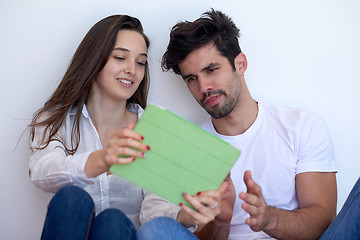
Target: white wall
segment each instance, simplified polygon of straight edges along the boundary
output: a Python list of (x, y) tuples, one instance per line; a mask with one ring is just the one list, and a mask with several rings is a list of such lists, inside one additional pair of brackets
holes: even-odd
[(230, 15), (241, 30), (240, 43), (243, 51), (247, 56), (249, 65), (246, 77), (252, 96), (258, 100), (283, 105), (300, 107), (313, 110), (321, 114), (327, 122), (335, 145), (338, 168), (338, 209), (342, 206), (353, 185), (359, 176), (360, 128), (358, 124), (360, 116), (359, 72), (360, 60), (360, 1), (340, 0), (316, 1), (309, 0), (287, 1), (271, 1), (264, 0), (252, 1), (204, 1), (183, 0), (177, 2), (140, 0), (136, 1), (102, 0), (65, 0), (61, 1), (35, 0), (31, 1), (21, 0), (8, 1), (0, 0), (0, 142), (0, 239), (38, 239), (44, 219), (48, 197), (31, 183), (28, 176), (27, 158), (29, 153), (25, 136), (17, 145), (19, 138), (31, 118), (33, 112), (39, 108), (50, 95), (63, 75), (71, 57), (82, 38), (92, 25), (108, 15), (121, 13), (136, 16), (142, 21), (146, 32), (151, 39), (150, 60), (152, 83), (150, 90), (150, 102), (158, 103), (196, 123), (202, 122), (206, 117), (204, 111), (200, 109), (187, 91), (181, 79), (170, 73), (162, 73), (159, 62), (168, 42), (169, 30), (178, 20), (194, 20), (211, 7), (221, 10)]

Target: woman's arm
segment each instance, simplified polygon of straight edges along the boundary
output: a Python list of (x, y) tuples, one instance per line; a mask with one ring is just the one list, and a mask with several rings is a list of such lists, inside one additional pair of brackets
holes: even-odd
[(134, 131), (135, 123), (130, 123), (127, 127), (113, 132), (110, 139), (107, 147), (105, 148), (91, 153), (86, 163), (84, 171), (88, 177), (95, 177), (105, 172), (108, 172), (110, 168), (113, 164), (128, 164), (132, 162), (137, 158), (144, 158), (145, 152), (151, 148), (145, 144), (141, 142), (143, 138), (140, 134)]
[[(95, 151), (88, 151), (84, 153), (71, 155), (67, 156), (61, 143), (57, 141), (51, 141), (46, 148), (35, 150), (40, 144), (39, 136), (42, 136), (41, 129), (39, 129), (31, 146), (34, 151), (30, 157), (29, 167), (31, 178), (35, 185), (47, 192), (55, 192), (65, 185), (74, 184), (82, 187), (93, 182), (92, 178), (109, 171), (110, 166), (115, 163), (120, 164), (130, 163), (134, 157), (143, 157), (143, 153), (149, 149), (148, 146), (140, 142), (142, 139), (141, 135), (131, 130), (135, 125), (134, 123), (125, 128), (114, 132), (110, 140), (107, 148)], [(119, 157), (119, 155), (126, 155), (129, 157)], [(137, 147), (140, 151), (132, 149)]]

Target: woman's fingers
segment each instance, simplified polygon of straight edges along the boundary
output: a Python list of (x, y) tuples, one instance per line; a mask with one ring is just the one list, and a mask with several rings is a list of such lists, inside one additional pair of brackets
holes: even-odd
[(114, 149), (114, 153), (122, 155), (131, 154), (135, 152), (130, 150), (132, 149), (130, 148), (135, 149), (142, 151), (147, 151), (151, 148), (149, 146), (138, 140), (131, 138), (111, 138), (109, 142), (109, 147)]
[(146, 151), (150, 150), (150, 147), (142, 142), (144, 138), (142, 135), (132, 130), (134, 129), (135, 123), (130, 123), (126, 128), (120, 129), (116, 131), (111, 135), (106, 152), (105, 161), (109, 167), (113, 164), (125, 164), (130, 163), (136, 159), (134, 158), (143, 158)]
[(192, 209), (184, 204), (180, 203), (181, 211), (186, 212), (184, 213), (188, 215), (187, 219), (191, 219), (192, 224), (190, 225), (204, 225), (213, 220), (213, 219), (208, 216), (201, 213)]
[(135, 122), (131, 122), (126, 128), (132, 130), (133, 130), (136, 124)]
[(220, 213), (220, 208), (221, 202), (220, 193), (217, 191), (204, 191), (199, 193), (195, 196), (191, 196), (189, 193), (184, 193), (183, 196), (196, 210), (196, 211), (183, 204), (180, 205), (183, 211), (190, 215), (190, 217), (195, 224), (206, 224), (209, 222), (214, 220), (216, 216)]
[(134, 129), (135, 123), (130, 123), (126, 128), (120, 129), (114, 132), (113, 133), (111, 137), (118, 138), (131, 138), (140, 141), (144, 140), (143, 136), (140, 134), (132, 130)]

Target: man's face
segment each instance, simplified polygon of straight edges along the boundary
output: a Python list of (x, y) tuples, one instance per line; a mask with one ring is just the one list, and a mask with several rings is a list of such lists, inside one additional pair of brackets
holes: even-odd
[(240, 92), (242, 88), (240, 77), (236, 71), (234, 71), (227, 58), (223, 57), (212, 42), (206, 45), (193, 51), (183, 60), (178, 64), (182, 74), (182, 76), (193, 96), (204, 109), (215, 119), (226, 117), (232, 111), (239, 101)]

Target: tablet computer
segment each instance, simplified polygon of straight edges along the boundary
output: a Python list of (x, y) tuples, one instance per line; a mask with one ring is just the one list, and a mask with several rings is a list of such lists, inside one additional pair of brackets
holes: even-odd
[(177, 205), (182, 202), (190, 207), (193, 207), (182, 196), (183, 191), (195, 196), (199, 191), (212, 190), (217, 190), (230, 171), (240, 154), (239, 150), (231, 145), (227, 142), (208, 132), (196, 125), (167, 110), (151, 103), (146, 109), (133, 130), (144, 136), (143, 142), (151, 147), (144, 158), (140, 158), (129, 164), (116, 164), (111, 166), (110, 171), (115, 174)]

